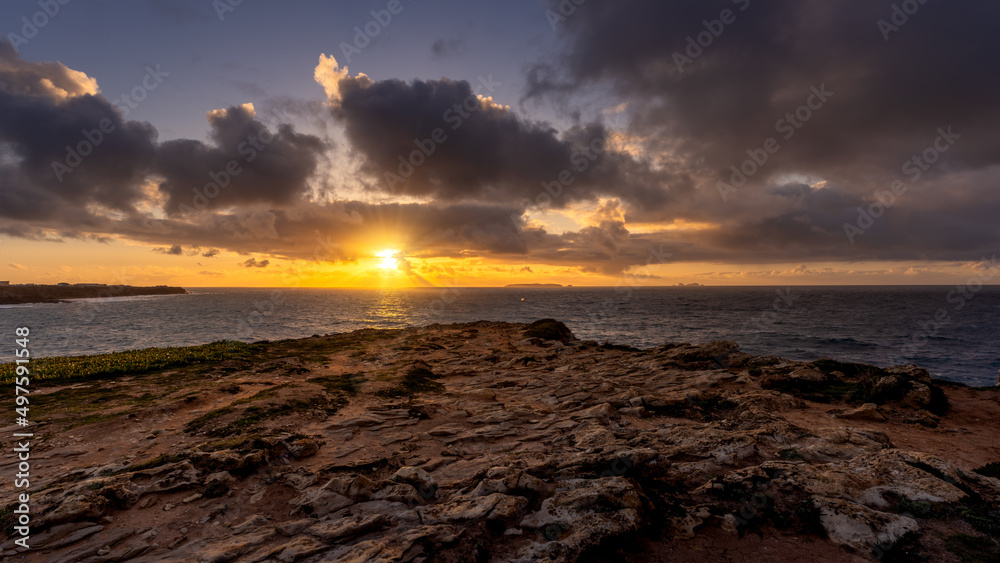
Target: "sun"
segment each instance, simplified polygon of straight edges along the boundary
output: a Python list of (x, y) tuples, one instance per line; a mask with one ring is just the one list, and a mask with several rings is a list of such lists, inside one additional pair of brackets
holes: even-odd
[(377, 257), (381, 258), (378, 266), (383, 269), (388, 270), (394, 270), (398, 269), (398, 261), (396, 257), (399, 251), (393, 250), (384, 250), (376, 253)]

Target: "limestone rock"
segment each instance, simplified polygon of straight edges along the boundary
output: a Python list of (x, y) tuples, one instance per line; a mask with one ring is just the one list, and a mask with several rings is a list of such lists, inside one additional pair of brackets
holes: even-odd
[(331, 543), (347, 538), (360, 536), (379, 529), (389, 524), (389, 519), (383, 515), (374, 515), (366, 517), (358, 516), (343, 518), (337, 518), (320, 522), (306, 529), (305, 533), (318, 538), (327, 543)]
[(887, 419), (876, 403), (866, 403), (858, 407), (847, 410), (836, 415), (839, 418), (851, 420), (878, 421), (884, 421)]
[(425, 470), (415, 467), (402, 467), (393, 474), (392, 479), (396, 481), (411, 484), (423, 498), (434, 498), (438, 486), (436, 482)]
[(880, 559), (882, 554), (893, 546), (905, 535), (920, 530), (917, 522), (912, 518), (907, 516), (877, 511), (845, 500), (817, 497), (813, 500), (820, 511), (820, 521), (831, 541), (851, 548), (874, 559)]

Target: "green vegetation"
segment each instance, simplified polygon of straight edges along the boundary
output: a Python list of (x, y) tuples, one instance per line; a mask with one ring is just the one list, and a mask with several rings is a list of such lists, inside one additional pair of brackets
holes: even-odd
[(977, 530), (994, 538), (1000, 538), (1000, 512), (994, 510), (987, 505), (983, 504), (974, 504), (961, 507), (958, 512), (960, 517), (975, 528)]
[(946, 519), (953, 514), (953, 509), (945, 504), (922, 501), (914, 501), (906, 498), (902, 498), (895, 504), (894, 511), (898, 513), (905, 514), (918, 518), (931, 519)]
[(119, 472), (133, 472), (156, 468), (162, 466), (182, 461), (186, 459), (184, 456), (173, 454), (163, 454), (138, 463), (132, 464)]
[(277, 395), (279, 390), (290, 387), (287, 383), (282, 385), (279, 385), (265, 389), (249, 397), (237, 400), (231, 403), (231, 406), (246, 404), (278, 396)]
[(121, 411), (114, 413), (96, 413), (78, 417), (75, 419), (64, 428), (67, 430), (81, 426), (103, 422), (124, 416), (133, 411)]
[[(278, 387), (260, 392), (256, 395), (208, 412), (188, 422), (185, 426), (185, 432), (194, 433), (204, 430), (206, 435), (216, 437), (224, 437), (241, 434), (257, 427), (263, 423), (298, 412), (320, 411), (324, 416), (332, 415), (349, 402), (345, 395), (339, 394), (335, 396), (315, 396), (304, 399), (297, 399), (281, 403), (272, 403), (264, 405), (253, 405), (240, 409), (233, 407), (273, 396)], [(229, 422), (222, 422), (223, 417)]]
[(231, 406), (226, 406), (205, 413), (187, 422), (185, 426), (185, 431), (191, 433), (196, 432), (212, 421), (235, 411)]
[(265, 434), (250, 434), (243, 436), (232, 436), (204, 443), (196, 447), (200, 451), (208, 453), (225, 450), (235, 450), (243, 452), (248, 452), (254, 449), (267, 449), (262, 446)]
[[(170, 368), (202, 363), (215, 363), (232, 359), (247, 359), (254, 350), (256, 346), (234, 341), (220, 341), (200, 346), (165, 348), (148, 348), (107, 354), (33, 359), (30, 364), (32, 381), (68, 381), (106, 378), (124, 375), (136, 375)], [(0, 382), (7, 384), (14, 382), (16, 363), (0, 364)]]

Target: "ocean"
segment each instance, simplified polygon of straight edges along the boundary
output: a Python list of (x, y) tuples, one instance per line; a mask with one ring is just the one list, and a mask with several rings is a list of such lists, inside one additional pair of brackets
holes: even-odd
[(930, 370), (933, 376), (975, 385), (995, 385), (1000, 361), (1000, 286), (854, 287), (685, 287), (657, 288), (439, 288), (399, 289), (302, 289), (190, 288), (190, 295), (129, 297), (71, 301), (66, 303), (0, 306), (0, 334), (10, 335), (6, 353), (0, 347), (0, 362), (13, 360), (15, 326), (31, 328), (30, 347), (34, 356), (92, 354), (155, 346), (185, 346), (227, 339), (247, 341), (271, 340), (350, 331), (361, 328), (395, 328), (480, 320), (527, 322), (549, 317), (563, 321), (580, 338), (647, 348), (670, 342), (704, 342), (721, 339), (738, 341), (745, 352), (779, 355), (800, 361), (826, 357), (885, 366), (912, 362)]

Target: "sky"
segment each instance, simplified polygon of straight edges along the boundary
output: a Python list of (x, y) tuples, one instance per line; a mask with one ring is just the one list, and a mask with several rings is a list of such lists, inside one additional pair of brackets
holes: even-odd
[(964, 284), (994, 264), (1000, 236), (1000, 75), (1000, 5), (984, 0), (775, 0), (526, 0), (506, 2), (393, 0), (353, 2), (218, 0), (10, 0), (0, 4), (0, 276), (14, 283), (96, 282), (141, 285), (295, 287), (493, 286), (514, 283), (653, 285)]

